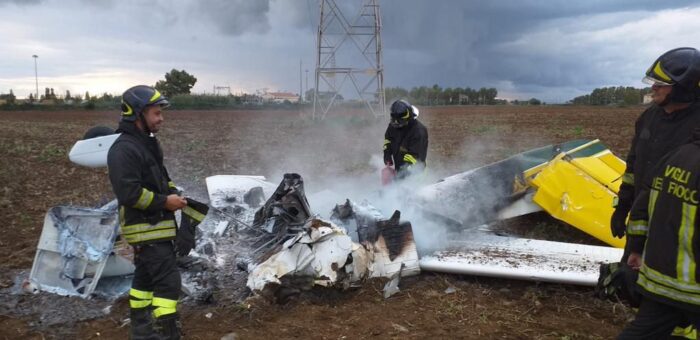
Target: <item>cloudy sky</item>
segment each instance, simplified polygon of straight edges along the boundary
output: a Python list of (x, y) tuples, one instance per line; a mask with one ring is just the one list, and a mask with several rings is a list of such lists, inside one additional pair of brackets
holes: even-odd
[[(11, 90), (21, 98), (34, 91), (34, 54), (38, 55), (39, 88), (54, 87), (58, 94), (70, 90), (74, 93), (119, 93), (134, 84), (153, 84), (172, 68), (184, 69), (198, 77), (194, 92), (211, 92), (214, 85), (230, 86), (235, 92), (262, 90), (299, 92), (299, 60), (304, 70), (309, 69), (309, 87), (312, 87), (319, 6), (316, 0), (0, 0), (0, 94)], [(598, 87), (620, 85), (642, 87), (640, 80), (644, 72), (657, 56), (669, 49), (682, 46), (700, 47), (700, 4), (696, 1), (597, 0), (579, 1), (493, 0), (489, 1), (431, 0), (381, 0), (383, 54), (386, 86), (410, 87), (437, 84), (443, 87), (497, 87), (500, 97), (508, 99), (537, 97), (549, 102), (563, 102)], [(355, 9), (349, 6), (347, 16), (353, 18)], [(306, 88), (306, 75), (303, 71), (302, 86)]]

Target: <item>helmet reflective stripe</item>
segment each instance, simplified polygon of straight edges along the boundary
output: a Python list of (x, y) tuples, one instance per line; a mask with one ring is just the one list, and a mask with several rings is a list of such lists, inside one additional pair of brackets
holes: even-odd
[(122, 115), (128, 116), (133, 114), (133, 108), (127, 103), (123, 100), (121, 102), (127, 110), (126, 111), (122, 111)]
[(667, 82), (671, 82), (672, 80), (663, 70), (661, 67), (661, 63), (660, 61), (656, 63), (656, 64), (653, 71), (655, 75), (659, 76), (661, 79)]
[(125, 91), (122, 96), (122, 119), (126, 121), (134, 121), (143, 114), (145, 109), (150, 105), (159, 105), (162, 107), (170, 106), (167, 98), (158, 91), (152, 87), (143, 85), (137, 85)]
[(151, 98), (149, 99), (149, 103), (152, 103), (160, 97), (161, 97), (161, 95), (159, 91), (157, 90), (155, 90), (155, 92)]
[(406, 114), (401, 118), (403, 119), (408, 119), (410, 116), (410, 110), (406, 110)]

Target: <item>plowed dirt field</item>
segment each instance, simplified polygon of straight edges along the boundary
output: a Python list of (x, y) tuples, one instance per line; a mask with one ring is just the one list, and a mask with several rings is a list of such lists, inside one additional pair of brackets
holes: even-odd
[[(233, 332), (240, 339), (309, 339), (416, 338), (594, 339), (615, 337), (632, 313), (626, 306), (594, 299), (590, 288), (426, 273), (403, 281), (400, 293), (386, 300), (381, 297), (381, 282), (370, 282), (362, 288), (345, 292), (315, 290), (281, 306), (256, 299), (239, 302), (224, 298), (227, 292), (215, 292), (213, 303), (205, 305), (182, 305), (183, 329), (188, 339), (216, 339)], [(0, 112), (0, 220), (4, 221), (0, 234), (0, 339), (78, 338), (127, 339), (128, 328), (122, 322), (128, 315), (128, 301), (121, 299), (103, 313), (58, 323), (46, 321), (59, 310), (42, 311), (41, 304), (47, 301), (58, 306), (78, 303), (75, 298), (15, 294), (17, 281), (29, 274), (46, 210), (53, 206), (65, 204), (96, 206), (113, 198), (105, 169), (88, 169), (69, 163), (67, 151), (93, 125), (117, 126), (118, 111), (107, 112), (87, 111), (60, 111)], [(371, 157), (380, 155), (386, 121), (367, 118), (351, 113), (335, 115), (322, 122), (313, 122), (297, 111), (184, 111), (168, 110), (159, 138), (164, 148), (166, 165), (174, 180), (195, 197), (206, 197), (204, 177), (219, 174), (261, 174), (276, 183), (284, 172), (298, 172), (305, 177), (308, 192), (321, 189), (327, 182), (360, 176), (375, 176), (379, 187), (379, 175)], [(578, 138), (599, 138), (619, 156), (625, 156), (633, 133), (634, 121), (644, 108), (548, 106), (540, 107), (422, 107), (420, 117), (431, 133), (428, 162), (431, 178), (450, 175), (536, 147)], [(508, 222), (527, 236), (589, 243), (591, 239), (541, 213)], [(102, 302), (94, 300), (84, 308), (94, 308)]]

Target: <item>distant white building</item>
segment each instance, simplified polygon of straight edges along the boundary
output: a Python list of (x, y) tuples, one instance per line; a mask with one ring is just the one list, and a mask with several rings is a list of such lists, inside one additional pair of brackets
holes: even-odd
[(643, 104), (647, 104), (651, 103), (653, 99), (652, 98), (652, 94), (650, 93), (643, 95)]
[(299, 101), (300, 97), (296, 94), (283, 92), (267, 92), (261, 95), (262, 99), (266, 102), (282, 103), (288, 101), (293, 103)]

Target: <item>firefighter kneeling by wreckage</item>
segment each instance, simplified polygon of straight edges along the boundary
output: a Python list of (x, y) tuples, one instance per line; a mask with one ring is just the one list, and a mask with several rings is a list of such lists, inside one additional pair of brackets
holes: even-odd
[[(179, 339), (181, 335), (177, 308), (181, 287), (181, 278), (176, 263), (176, 254), (185, 257), (195, 245), (195, 228), (204, 218), (209, 208), (201, 203), (181, 196), (177, 188), (171, 180), (163, 163), (163, 153), (155, 136), (163, 121), (162, 109), (170, 105), (168, 100), (153, 88), (141, 85), (128, 89), (122, 96), (122, 116), (117, 133), (121, 133), (110, 149), (108, 155), (109, 178), (118, 201), (121, 235), (134, 249), (135, 273), (129, 294), (131, 326), (130, 339)], [(176, 225), (175, 212), (182, 209), (182, 216), (180, 228)]]
[(390, 112), (391, 119), (386, 131), (383, 148), (385, 168), (382, 171), (382, 184), (387, 185), (393, 180), (394, 176), (399, 179), (405, 178), (412, 174), (419, 174), (425, 172), (428, 143), (428, 133), (427, 129), (417, 118), (419, 115), (419, 110), (414, 106), (404, 100), (397, 100), (391, 105)]

